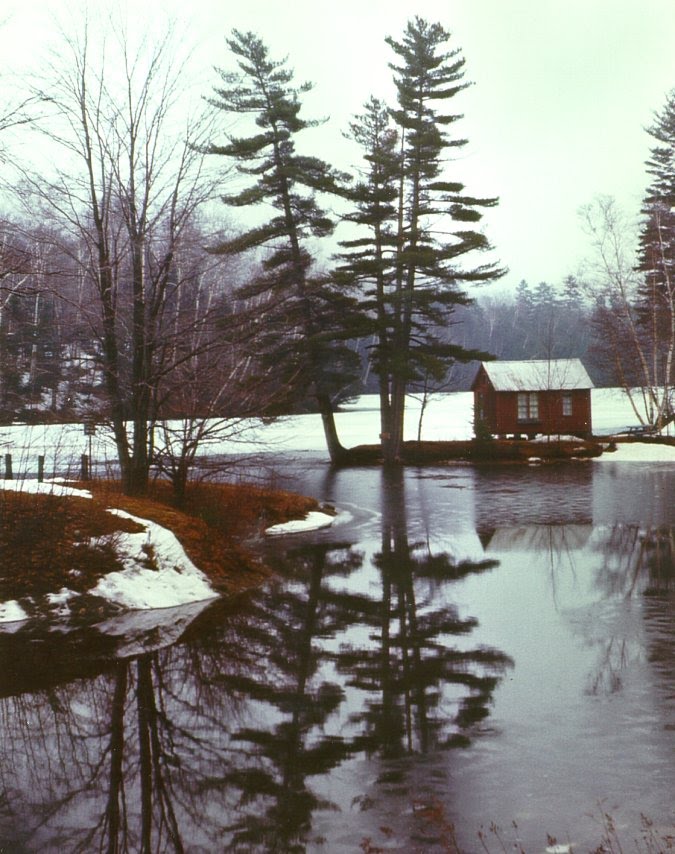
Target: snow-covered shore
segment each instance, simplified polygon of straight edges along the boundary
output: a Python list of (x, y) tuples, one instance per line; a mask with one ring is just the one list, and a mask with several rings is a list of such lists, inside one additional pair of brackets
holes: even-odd
[(617, 443), (616, 450), (608, 451), (593, 460), (600, 463), (609, 462), (670, 462), (675, 463), (675, 446), (663, 444), (640, 442)]
[[(130, 514), (118, 509), (109, 509), (110, 513), (135, 522), (143, 528), (138, 533), (116, 532), (111, 540), (123, 567), (120, 571), (108, 573), (86, 594), (129, 611), (140, 611), (175, 608), (205, 602), (219, 595), (211, 585), (207, 576), (190, 560), (181, 544), (172, 532), (156, 523)], [(56, 481), (40, 483), (34, 479), (0, 480), (0, 490), (91, 499), (91, 492)], [(271, 535), (291, 534), (330, 526), (334, 521), (334, 516), (316, 511), (308, 513), (305, 519), (272, 526), (267, 532)], [(66, 620), (69, 616), (72, 604), (79, 594), (64, 588), (49, 595), (50, 614)], [(19, 600), (0, 602), (0, 624), (21, 623), (30, 618)]]
[[(142, 525), (144, 531), (136, 534), (120, 533), (115, 535), (115, 545), (125, 569), (103, 577), (91, 594), (130, 610), (164, 609), (205, 601), (217, 596), (208, 579), (189, 559), (173, 533), (150, 521), (126, 515)], [(279, 419), (263, 427), (251, 424), (244, 440), (209, 444), (208, 454), (243, 454), (265, 451), (286, 454), (297, 452), (326, 453), (320, 416), (311, 414)], [(0, 429), (0, 444), (13, 452), (19, 464), (14, 469), (29, 471), (32, 457), (43, 453), (55, 468), (63, 468), (85, 450), (82, 430), (79, 425), (53, 425), (37, 427), (12, 425)], [(406, 424), (406, 437), (416, 437), (422, 415), (422, 438), (428, 441), (466, 439), (472, 436), (473, 396), (469, 392), (439, 395), (430, 399), (422, 414), (419, 400), (410, 398)], [(339, 434), (345, 447), (376, 442), (380, 427), (376, 396), (364, 396), (336, 416)], [(636, 421), (626, 396), (619, 389), (595, 389), (593, 393), (593, 427), (596, 435), (609, 435)], [(675, 446), (643, 442), (626, 442), (596, 458), (596, 462), (675, 462)], [(0, 480), (0, 488), (85, 497), (91, 497), (90, 493), (56, 482), (38, 484), (34, 479)], [(334, 523), (333, 517), (322, 513), (310, 513), (306, 519), (275, 526), (267, 531), (271, 535), (296, 533), (323, 527)], [(19, 602), (0, 602), (0, 624), (24, 620), (28, 617)], [(101, 428), (95, 438), (91, 454), (100, 461), (109, 458), (112, 452), (110, 436)], [(65, 616), (74, 595), (68, 589), (53, 593), (52, 602)]]
[[(214, 598), (218, 595), (203, 572), (192, 563), (174, 534), (156, 523), (114, 509), (109, 512), (136, 522), (144, 529), (138, 533), (115, 532), (114, 545), (124, 569), (107, 575), (87, 594), (130, 610), (171, 608)], [(0, 480), (0, 490), (7, 490), (91, 499), (91, 493), (58, 482), (40, 483), (34, 480)], [(0, 604), (0, 623), (22, 621), (29, 618), (20, 602), (12, 600)], [(49, 596), (50, 603), (61, 617), (67, 618), (76, 593), (64, 588)]]
[[(320, 415), (312, 414), (282, 417), (263, 425), (257, 420), (237, 424), (236, 437), (224, 433), (221, 439), (210, 439), (204, 450), (205, 455), (244, 455), (266, 452), (276, 453), (311, 452), (326, 456), (325, 440)], [(45, 456), (45, 470), (64, 474), (69, 468), (76, 473), (80, 455), (89, 452), (89, 438), (84, 435), (82, 425), (30, 425), (13, 424), (0, 428), (0, 450), (13, 455), (15, 472), (36, 472), (38, 454)], [(405, 426), (405, 439), (416, 439), (421, 422), (421, 439), (429, 441), (470, 439), (473, 435), (473, 396), (470, 391), (432, 395), (422, 411), (421, 400), (413, 395), (408, 397)], [(346, 447), (378, 443), (380, 430), (377, 395), (363, 395), (336, 413), (336, 423), (342, 444)], [(600, 436), (618, 432), (637, 421), (627, 396), (618, 388), (592, 389), (593, 432)], [(111, 431), (101, 425), (91, 439), (92, 461), (99, 466), (115, 463), (115, 448)]]

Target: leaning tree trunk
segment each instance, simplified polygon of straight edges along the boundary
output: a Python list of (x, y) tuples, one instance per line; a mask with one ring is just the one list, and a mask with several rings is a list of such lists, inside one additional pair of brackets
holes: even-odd
[(316, 398), (318, 407), (320, 413), (330, 460), (333, 465), (339, 465), (345, 461), (347, 454), (346, 450), (339, 440), (332, 404), (327, 394), (317, 394)]

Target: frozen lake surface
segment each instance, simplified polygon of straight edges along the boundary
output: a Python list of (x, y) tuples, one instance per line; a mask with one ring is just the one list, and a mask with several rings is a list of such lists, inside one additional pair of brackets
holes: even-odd
[[(45, 456), (45, 471), (57, 473), (79, 473), (80, 454), (91, 454), (95, 472), (101, 473), (116, 468), (116, 453), (111, 430), (99, 424), (93, 437), (85, 436), (81, 424), (31, 426), (13, 424), (0, 428), (0, 450), (13, 455), (15, 472), (20, 476), (24, 472), (36, 474), (38, 455)], [(258, 421), (236, 422), (228, 426), (227, 422), (218, 423), (221, 428), (203, 446), (203, 456), (222, 455), (254, 455), (265, 453), (277, 455), (308, 454), (327, 460), (324, 435), (320, 416), (315, 413), (282, 418), (263, 425)], [(405, 425), (405, 440), (417, 438), (421, 417), (421, 436), (424, 441), (470, 439), (473, 435), (473, 395), (469, 392), (432, 395), (422, 413), (421, 399), (413, 397), (408, 398)], [(342, 444), (346, 447), (379, 442), (380, 425), (377, 396), (367, 395), (359, 398), (336, 414), (336, 423)], [(620, 389), (605, 388), (592, 390), (593, 431), (598, 436), (606, 435), (637, 423), (637, 419), (625, 394)], [(667, 458), (675, 459), (675, 449), (661, 449), (659, 453)], [(158, 435), (158, 448), (162, 440)]]

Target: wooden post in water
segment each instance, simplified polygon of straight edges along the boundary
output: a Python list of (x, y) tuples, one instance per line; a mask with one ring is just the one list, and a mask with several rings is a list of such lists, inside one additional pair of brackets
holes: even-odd
[(45, 459), (44, 455), (38, 455), (38, 482), (42, 483), (44, 480), (44, 467)]
[(12, 461), (12, 455), (8, 453), (5, 456), (5, 479), (9, 480), (13, 480)]
[(81, 454), (81, 481), (89, 481), (89, 458), (87, 454)]

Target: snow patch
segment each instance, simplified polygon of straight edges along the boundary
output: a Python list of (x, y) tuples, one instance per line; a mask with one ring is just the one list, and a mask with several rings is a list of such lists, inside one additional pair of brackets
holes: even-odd
[(27, 620), (28, 616), (24, 610), (15, 599), (0, 604), (0, 623), (8, 623), (21, 622)]
[(73, 497), (92, 498), (91, 492), (67, 486), (64, 482), (59, 480), (40, 482), (38, 480), (26, 479), (13, 480), (4, 479), (0, 479), (0, 490), (34, 494)]
[[(117, 509), (110, 509), (109, 513), (134, 521), (143, 527), (143, 531), (136, 533), (117, 532), (100, 540), (113, 543), (117, 554), (123, 565), (123, 570), (110, 573), (101, 579), (89, 593), (131, 610), (160, 609), (172, 608), (217, 598), (218, 594), (212, 588), (206, 575), (190, 561), (179, 541), (172, 532), (151, 521), (136, 517)], [(27, 481), (0, 481), (0, 489), (24, 490), (28, 492), (84, 497), (91, 497), (90, 493), (53, 483), (43, 484)], [(65, 588), (46, 597), (58, 616), (66, 618), (70, 614), (69, 603), (79, 595)], [(0, 604), (0, 624), (20, 622), (30, 619), (18, 601), (12, 600)]]
[(189, 559), (180, 543), (172, 532), (155, 523), (116, 509), (107, 511), (133, 521), (143, 526), (145, 530), (137, 533), (115, 533), (115, 550), (125, 567), (122, 571), (109, 573), (90, 591), (90, 595), (99, 596), (129, 609), (169, 608), (218, 597), (206, 577)]
[(638, 442), (621, 442), (616, 444), (616, 451), (605, 451), (601, 456), (594, 458), (594, 461), (603, 462), (675, 462), (675, 446), (658, 443)]
[(537, 436), (531, 441), (537, 443), (548, 443), (560, 441), (563, 442), (578, 442), (579, 436), (559, 434), (553, 434), (551, 435), (543, 435)]
[(66, 618), (70, 615), (70, 611), (68, 603), (78, 595), (66, 588), (62, 588), (58, 593), (52, 593), (47, 595), (47, 600), (53, 608), (53, 612), (56, 616)]
[(266, 529), (265, 534), (273, 536), (283, 534), (288, 534), (306, 532), (332, 526), (335, 520), (335, 517), (319, 511), (311, 511), (302, 520), (294, 520), (284, 523), (277, 524)]

